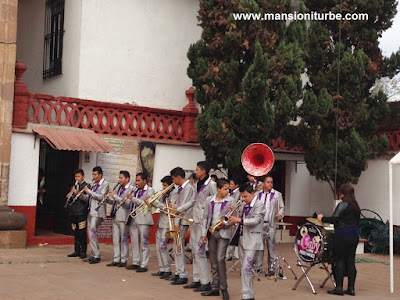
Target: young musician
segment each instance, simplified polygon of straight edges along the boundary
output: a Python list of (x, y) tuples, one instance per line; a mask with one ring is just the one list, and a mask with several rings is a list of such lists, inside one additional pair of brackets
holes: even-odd
[[(156, 238), (156, 246), (157, 256), (159, 267), (159, 271), (156, 273), (152, 273), (153, 276), (159, 276), (163, 279), (168, 278), (171, 274), (171, 261), (167, 246), (168, 246), (169, 238), (165, 237), (166, 233), (169, 229), (169, 222), (168, 215), (160, 211), (157, 225)], [(154, 205), (159, 208), (162, 209), (166, 207), (166, 203), (170, 207), (172, 207), (171, 198), (171, 193), (173, 193), (173, 190), (165, 194), (160, 199), (155, 201)], [(166, 176), (161, 179), (162, 185), (164, 190), (173, 183), (171, 176)]]
[[(282, 195), (278, 190), (273, 189), (273, 178), (271, 175), (267, 175), (262, 178), (262, 190), (256, 194), (257, 199), (263, 203), (265, 207), (264, 228), (263, 227), (264, 235), (264, 241), (266, 242), (268, 251), (268, 273), (265, 274), (270, 280), (275, 279), (275, 270), (276, 268), (275, 263), (276, 257), (277, 259), (275, 248), (275, 240), (276, 230), (278, 227), (278, 225), (274, 224), (283, 219), (284, 215), (284, 204), (283, 200)], [(262, 269), (264, 255), (264, 251), (260, 251), (257, 255), (256, 266), (258, 271)]]
[(254, 191), (256, 191), (260, 184), (259, 180), (257, 179), (253, 176), (249, 174), (247, 174), (248, 183), (252, 186)]
[(208, 197), (206, 201), (204, 215), (202, 225), (202, 243), (207, 244), (207, 232), (208, 234), (208, 240), (211, 266), (211, 270), (213, 277), (212, 289), (201, 294), (204, 296), (219, 296), (219, 290), (220, 288), (224, 300), (229, 300), (229, 295), (227, 291), (226, 269), (225, 256), (231, 235), (231, 231), (230, 226), (226, 226), (223, 224), (217, 227), (214, 234), (211, 234), (207, 229), (220, 221), (223, 216), (227, 215), (230, 210), (236, 204), (234, 199), (229, 196), (229, 182), (225, 179), (220, 179), (217, 181), (218, 191), (216, 195)]
[(205, 248), (206, 244), (202, 242), (202, 225), (204, 217), (204, 211), (206, 207), (206, 198), (215, 195), (217, 192), (217, 184), (213, 181), (209, 175), (210, 167), (208, 163), (204, 161), (197, 162), (195, 173), (198, 180), (196, 185), (195, 202), (193, 209), (193, 224), (191, 225), (190, 240), (190, 244), (192, 248), (193, 266), (193, 282), (183, 288), (191, 289), (192, 288), (198, 292), (202, 292), (211, 290), (209, 271)]
[[(231, 197), (235, 200), (235, 204), (239, 202), (240, 200), (239, 183), (238, 179), (234, 178), (231, 178), (229, 182), (230, 197)], [(226, 261), (232, 261), (233, 258), (238, 258), (238, 248), (234, 246), (229, 245), (227, 251), (226, 256), (228, 257)], [(231, 226), (231, 230), (235, 230), (235, 228)]]
[(75, 184), (70, 193), (69, 192), (66, 196), (68, 200), (69, 212), (71, 222), (71, 226), (74, 233), (75, 241), (75, 245), (74, 252), (67, 257), (79, 257), (82, 259), (86, 259), (87, 245), (87, 234), (86, 230), (87, 224), (87, 203), (89, 196), (85, 193), (82, 192), (77, 198), (78, 193), (88, 184), (84, 180), (84, 171), (81, 169), (79, 169), (74, 172)]
[(241, 185), (239, 190), (241, 195), (241, 198), (244, 203), (239, 214), (240, 217), (231, 216), (228, 220), (232, 223), (238, 223), (239, 225), (231, 242), (231, 244), (239, 246), (239, 251), (241, 259), (242, 297), (244, 299), (254, 299), (253, 282), (253, 266), (256, 253), (264, 248), (263, 241), (263, 222), (265, 215), (265, 209), (262, 201), (257, 201), (257, 198), (251, 185), (247, 183)]
[[(193, 206), (195, 202), (195, 192), (194, 188), (185, 177), (185, 173), (183, 169), (179, 167), (172, 169), (170, 173), (172, 177), (174, 183), (178, 186), (178, 190), (174, 197), (173, 201), (177, 208), (177, 213), (184, 214), (187, 218), (191, 218), (192, 214)], [(185, 267), (185, 256), (183, 251), (176, 251), (176, 242), (174, 251), (175, 255), (175, 275), (168, 278), (169, 280), (173, 280), (172, 285), (179, 285), (186, 284), (188, 280), (187, 278), (188, 274)], [(179, 218), (175, 218), (175, 230), (179, 231), (179, 235), (180, 239), (179, 243), (183, 246), (185, 241), (184, 240), (187, 231), (189, 227), (189, 222), (185, 220)]]
[[(155, 225), (152, 216), (152, 211), (146, 206), (144, 210), (136, 214), (134, 218), (131, 220), (130, 229), (133, 257), (132, 265), (125, 267), (130, 270), (136, 270), (136, 272), (147, 272), (150, 254), (149, 237), (150, 226)], [(142, 205), (147, 198), (155, 194), (154, 189), (148, 186), (147, 183), (148, 178), (146, 173), (138, 173), (136, 176), (136, 183), (137, 189), (133, 195), (129, 193), (127, 202), (130, 206), (130, 212), (133, 212), (138, 206)]]
[(110, 197), (108, 199), (107, 203), (112, 204), (111, 214), (111, 218), (113, 218), (112, 228), (113, 238), (113, 251), (114, 255), (113, 262), (112, 262), (106, 266), (112, 266), (125, 267), (129, 256), (129, 240), (128, 231), (129, 227), (126, 225), (126, 221), (129, 216), (130, 211), (129, 210), (130, 206), (126, 201), (128, 195), (132, 193), (135, 187), (130, 182), (130, 172), (122, 170), (119, 173), (119, 185), (114, 190), (109, 192)]
[(106, 206), (104, 202), (97, 211), (96, 209), (109, 191), (109, 186), (108, 182), (104, 180), (102, 168), (98, 166), (93, 168), (92, 174), (94, 181), (94, 183), (90, 189), (87, 186), (82, 189), (89, 195), (88, 219), (87, 220), (89, 228), (89, 238), (91, 250), (91, 257), (85, 261), (89, 262), (91, 264), (95, 264), (100, 262), (100, 253), (98, 241), (98, 228), (102, 220), (106, 218)]

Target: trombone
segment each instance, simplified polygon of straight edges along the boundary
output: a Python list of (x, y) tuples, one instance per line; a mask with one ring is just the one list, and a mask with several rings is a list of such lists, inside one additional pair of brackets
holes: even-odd
[(223, 226), (225, 226), (229, 224), (229, 217), (233, 215), (240, 207), (242, 203), (242, 201), (240, 201), (233, 207), (234, 208), (225, 215), (221, 217), (219, 221), (217, 221), (214, 225), (209, 227), (209, 229), (210, 233), (214, 235), (216, 230), (220, 227)]
[(132, 218), (136, 217), (138, 213), (143, 212), (145, 211), (146, 207), (150, 208), (153, 202), (155, 201), (167, 193), (174, 188), (174, 183), (173, 183), (170, 185), (165, 189), (144, 200), (144, 202), (135, 208), (130, 214), (130, 215)]

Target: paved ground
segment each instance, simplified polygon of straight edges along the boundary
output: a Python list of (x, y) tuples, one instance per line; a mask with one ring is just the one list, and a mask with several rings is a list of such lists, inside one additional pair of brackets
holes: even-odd
[[(165, 300), (176, 299), (205, 299), (200, 295), (192, 291), (184, 290), (181, 286), (175, 287), (168, 282), (151, 276), (150, 273), (158, 270), (155, 252), (153, 246), (148, 273), (138, 273), (121, 268), (104, 266), (112, 260), (112, 246), (101, 244), (102, 262), (96, 265), (81, 262), (78, 258), (67, 258), (66, 254), (71, 252), (73, 246), (56, 246), (30, 247), (26, 249), (0, 250), (0, 300), (23, 299), (151, 299), (161, 299)], [(389, 261), (389, 257), (385, 255), (362, 254), (356, 257), (366, 260), (372, 260), (372, 262), (363, 262), (357, 263), (358, 275), (356, 283), (356, 294), (358, 299), (400, 299), (400, 257), (395, 255), (395, 294), (389, 294), (389, 265), (383, 263)], [(317, 266), (312, 269), (309, 274), (318, 294), (313, 295), (309, 286), (305, 280), (301, 282), (297, 290), (292, 290), (295, 283), (292, 273), (287, 268), (284, 272), (288, 280), (271, 281), (262, 276), (260, 281), (254, 281), (256, 299), (310, 299), (314, 298), (335, 299), (339, 297), (326, 294), (327, 290), (333, 287), (329, 281), (323, 289), (319, 287), (325, 277), (324, 271)], [(241, 299), (241, 283), (239, 270), (228, 272), (228, 289), (232, 300)], [(295, 265), (295, 256), (292, 243), (277, 245), (277, 252), (283, 254), (298, 276), (302, 273)], [(355, 299), (349, 295), (338, 299)], [(189, 275), (193, 266), (188, 265)], [(214, 300), (222, 297), (213, 297)], [(228, 262), (228, 268), (232, 263)]]

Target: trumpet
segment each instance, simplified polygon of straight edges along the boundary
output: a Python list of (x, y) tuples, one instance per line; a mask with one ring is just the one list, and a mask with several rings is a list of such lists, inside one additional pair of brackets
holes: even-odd
[(175, 249), (175, 254), (177, 255), (181, 255), (183, 252), (182, 239), (180, 237), (179, 231), (174, 239)]
[[(95, 209), (97, 212), (103, 205), (103, 203), (104, 205), (110, 196), (110, 194), (107, 194), (107, 195), (103, 197), (103, 198)], [(115, 185), (113, 189), (113, 190), (117, 190), (115, 189), (119, 188), (120, 184), (119, 183)]]
[[(72, 195), (69, 197), (68, 197), (65, 203), (64, 208), (66, 208), (71, 205), (73, 204), (71, 203), (70, 205), (69, 203), (72, 196)], [(72, 190), (78, 185), (78, 181), (76, 180), (74, 185), (71, 189), (70, 193), (72, 193)]]
[(225, 226), (229, 224), (229, 217), (233, 215), (240, 207), (242, 203), (242, 201), (240, 201), (233, 207), (234, 208), (225, 215), (221, 217), (219, 221), (217, 221), (214, 225), (209, 227), (209, 229), (210, 233), (214, 235), (216, 230), (220, 227), (224, 225)]
[(70, 204), (69, 202), (69, 206), (72, 206), (75, 202), (80, 196), (84, 191), (83, 190), (84, 187), (87, 186), (90, 188), (93, 183), (94, 183), (94, 178), (90, 183), (82, 187), (82, 188), (77, 194), (74, 198)]
[(167, 193), (174, 188), (174, 183), (173, 183), (170, 185), (165, 189), (144, 200), (144, 203), (141, 204), (134, 209), (130, 214), (130, 215), (132, 218), (136, 217), (138, 213), (145, 211), (146, 207), (150, 208), (153, 202), (155, 201)]
[(185, 220), (191, 224), (193, 223), (193, 219), (192, 218), (188, 218), (184, 215), (181, 215), (177, 213), (175, 208), (167, 208), (169, 209), (164, 208), (160, 211), (162, 212), (169, 215), (171, 217), (177, 218)]

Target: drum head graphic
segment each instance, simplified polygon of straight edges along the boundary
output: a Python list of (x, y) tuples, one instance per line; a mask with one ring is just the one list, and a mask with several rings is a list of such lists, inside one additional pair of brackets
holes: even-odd
[(324, 238), (321, 232), (318, 227), (312, 224), (305, 224), (299, 228), (296, 234), (295, 239), (295, 243), (294, 248), (296, 253), (301, 260), (305, 262), (312, 263), (312, 262), (316, 263), (319, 259), (323, 252)]

